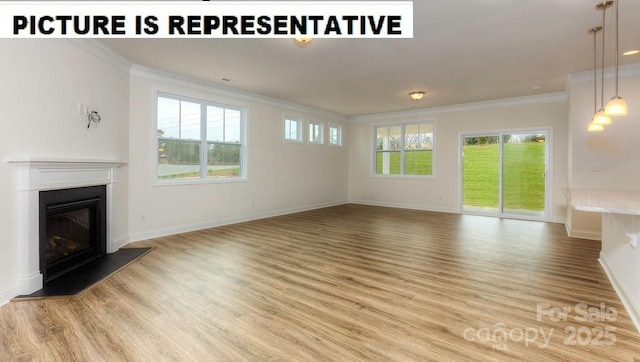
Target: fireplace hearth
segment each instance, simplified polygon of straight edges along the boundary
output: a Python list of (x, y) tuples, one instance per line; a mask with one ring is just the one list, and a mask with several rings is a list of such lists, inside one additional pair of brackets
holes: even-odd
[(103, 257), (106, 253), (106, 185), (54, 190), (40, 192), (39, 230), (40, 234), (40, 270), (43, 275), (44, 285), (62, 275), (72, 272), (77, 268), (98, 258)]

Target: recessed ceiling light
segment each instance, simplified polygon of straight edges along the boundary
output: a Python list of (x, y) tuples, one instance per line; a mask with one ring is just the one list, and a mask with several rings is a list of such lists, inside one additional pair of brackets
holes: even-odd
[(631, 50), (623, 53), (623, 55), (627, 56), (639, 54), (640, 52), (640, 50), (636, 50), (638, 49), (634, 50)]
[(536, 92), (540, 91), (542, 88), (541, 86), (537, 85), (535, 86), (533, 86), (533, 90)]

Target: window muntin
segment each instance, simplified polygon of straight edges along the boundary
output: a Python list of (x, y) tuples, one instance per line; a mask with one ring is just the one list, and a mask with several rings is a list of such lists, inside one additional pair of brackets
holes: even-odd
[(242, 162), (243, 154), (244, 110), (229, 106), (212, 104), (208, 102), (167, 95), (157, 95), (157, 136), (158, 154), (156, 176), (158, 181), (162, 182), (194, 180), (239, 178), (243, 177)]
[(285, 116), (284, 123), (284, 140), (288, 141), (297, 142), (302, 142), (301, 135), (302, 137), (302, 123), (300, 119), (293, 117)]
[(329, 144), (335, 146), (341, 146), (342, 144), (342, 130), (340, 127), (334, 126), (330, 126), (329, 129)]
[(308, 129), (309, 129), (308, 140), (309, 143), (318, 144), (322, 144), (323, 142), (323, 124), (319, 122), (309, 122)]
[(375, 175), (406, 175), (429, 176), (433, 174), (433, 122), (420, 122), (418, 123), (411, 123), (376, 127), (375, 170)]

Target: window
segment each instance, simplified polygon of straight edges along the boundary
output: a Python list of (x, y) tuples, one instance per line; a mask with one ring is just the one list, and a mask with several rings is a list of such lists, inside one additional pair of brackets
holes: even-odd
[(433, 122), (420, 122), (376, 127), (375, 166), (375, 174), (380, 175), (407, 175), (428, 176), (433, 174), (432, 164), (433, 162)]
[(157, 138), (158, 142), (157, 181), (168, 182), (174, 180), (194, 180), (239, 178), (243, 176), (244, 116), (244, 110), (235, 107), (214, 104), (204, 101), (189, 99), (168, 95), (157, 95)]
[(336, 126), (330, 126), (329, 129), (329, 144), (332, 145), (336, 146), (340, 146), (342, 145), (342, 141), (341, 128)]
[(308, 141), (309, 143), (318, 144), (322, 144), (323, 142), (323, 127), (322, 123), (314, 122), (309, 122), (309, 136)]
[(284, 123), (284, 139), (287, 141), (302, 142), (302, 133), (301, 120), (293, 117), (285, 116)]

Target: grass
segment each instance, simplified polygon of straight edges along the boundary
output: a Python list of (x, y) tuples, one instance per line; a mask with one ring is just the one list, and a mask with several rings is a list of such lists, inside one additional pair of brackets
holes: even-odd
[(497, 144), (492, 145), (472, 145), (464, 146), (463, 177), (463, 205), (493, 208), (497, 208), (499, 201), (499, 148)]
[[(511, 209), (540, 211), (544, 210), (545, 194), (545, 180), (543, 176), (545, 169), (545, 143), (508, 143), (504, 145), (504, 153), (503, 160), (504, 164), (503, 187), (504, 191), (503, 200), (505, 209)], [(497, 208), (499, 200), (499, 145), (494, 144), (490, 145), (472, 145), (464, 146), (464, 155), (463, 202), (465, 206), (473, 206)]]
[[(211, 178), (215, 178), (234, 177), (240, 176), (240, 167), (233, 167), (235, 168), (213, 170), (209, 169), (207, 173), (207, 177)], [(157, 177), (160, 179), (165, 180), (174, 179), (179, 179), (200, 178), (200, 172), (186, 172), (188, 173), (171, 174)]]
[[(432, 175), (432, 151), (427, 151), (422, 150), (418, 151), (405, 151), (405, 175)], [(389, 152), (389, 158), (390, 166), (389, 170), (391, 175), (399, 175), (401, 162), (400, 159), (400, 152)], [(376, 174), (382, 174), (383, 166), (383, 153), (377, 153), (376, 160)]]

